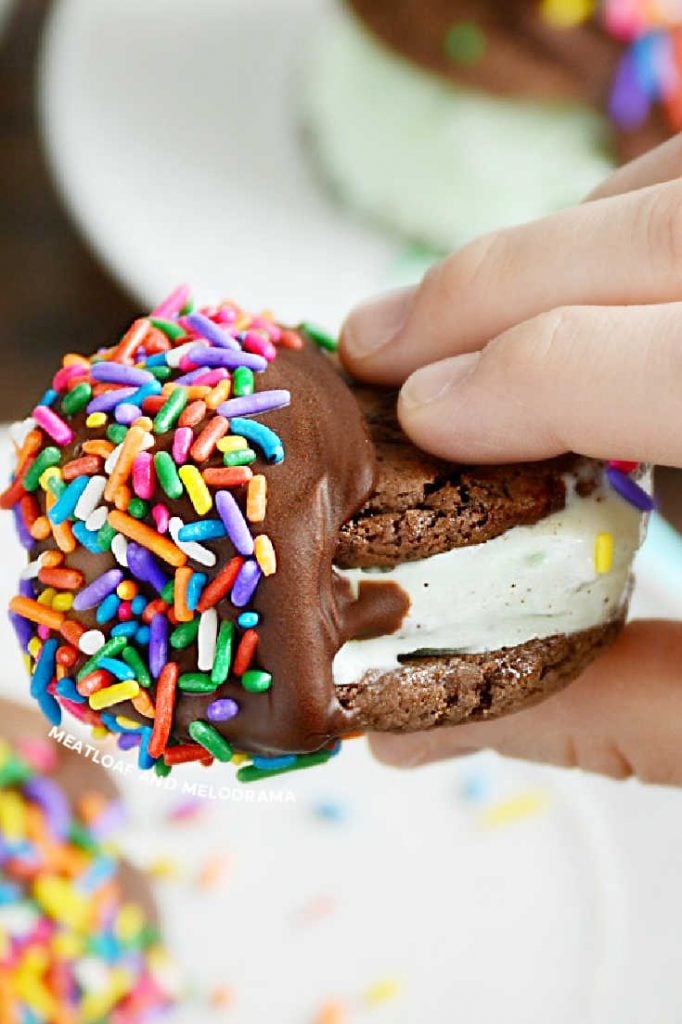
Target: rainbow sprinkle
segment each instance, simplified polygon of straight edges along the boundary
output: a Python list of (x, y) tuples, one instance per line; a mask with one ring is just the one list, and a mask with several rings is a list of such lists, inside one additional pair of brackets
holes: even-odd
[(624, 45), (625, 49), (619, 60), (609, 99), (609, 114), (616, 126), (624, 132), (635, 131), (643, 126), (656, 105), (661, 105), (672, 132), (682, 130), (682, 0), (542, 0), (541, 11), (543, 17), (556, 28), (568, 28), (595, 19), (613, 37)]
[(112, 843), (113, 829), (121, 824), (121, 805), (91, 791), (73, 803), (55, 778), (43, 771), (45, 760), (35, 762), (28, 748), (0, 741), (0, 1020), (5, 1024), (78, 1024), (97, 1024), (105, 1020), (121, 1024), (140, 1024), (157, 1019), (176, 1000), (169, 983), (171, 965), (156, 932), (137, 903), (125, 902), (118, 878), (121, 861)]
[[(281, 437), (257, 418), (289, 405), (289, 391), (256, 387), (281, 348), (302, 348), (301, 333), (278, 326), (269, 313), (253, 317), (231, 301), (194, 311), (187, 287), (182, 285), (149, 316), (137, 319), (117, 344), (90, 357), (67, 354), (49, 389), (29, 419), (13, 428), (17, 462), (14, 478), (0, 498), (0, 507), (13, 510), (21, 543), (33, 554), (9, 610), (31, 674), (31, 693), (46, 718), (58, 725), (63, 709), (103, 732), (116, 735), (121, 749), (138, 748), (140, 767), (167, 774), (176, 763), (235, 761), (240, 781), (253, 781), (327, 761), (338, 751), (338, 743), (315, 754), (272, 759), (237, 756), (215, 725), (239, 715), (239, 702), (220, 694), (224, 683), (238, 681), (247, 693), (266, 693), (277, 681), (256, 664), (259, 616), (251, 606), (258, 588), (277, 572), (277, 552), (265, 531), (269, 486), (258, 464), (277, 466), (286, 456)], [(209, 695), (204, 717), (188, 723), (191, 742), (180, 744), (173, 738), (174, 709), (184, 693)], [(69, 559), (81, 549), (108, 556), (113, 566), (89, 581)], [(196, 651), (196, 671), (181, 673), (173, 654), (191, 647)], [(210, 543), (227, 537), (236, 555), (221, 567)], [(333, 340), (317, 328), (305, 325), (301, 330), (324, 349), (333, 348)], [(219, 602), (231, 602), (233, 618), (217, 613)], [(179, 500), (194, 514), (185, 520), (177, 514)], [(131, 704), (137, 717), (119, 713)], [(90, 629), (78, 617), (86, 614)]]

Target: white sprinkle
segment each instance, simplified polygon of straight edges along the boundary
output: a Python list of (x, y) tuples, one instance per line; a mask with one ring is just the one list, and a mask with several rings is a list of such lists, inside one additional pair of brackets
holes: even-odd
[(104, 506), (98, 506), (88, 517), (85, 524), (87, 529), (93, 532), (97, 532), (106, 524), (108, 516), (108, 509)]
[(181, 361), (186, 354), (194, 347), (202, 342), (195, 340), (168, 351), (166, 354), (166, 362), (169, 367), (174, 368), (178, 368)]
[(37, 428), (37, 423), (31, 416), (29, 418), (13, 423), (10, 428), (10, 436), (13, 442), (20, 448), (22, 447), (28, 434), (33, 430)]
[(202, 565), (210, 568), (216, 565), (217, 560), (217, 556), (207, 548), (197, 542), (184, 542), (178, 539), (179, 530), (186, 524), (178, 517), (172, 517), (169, 521), (169, 531), (173, 540), (180, 549), (190, 558)]
[(93, 655), (103, 647), (105, 643), (105, 636), (100, 630), (94, 629), (82, 634), (79, 641), (79, 648), (81, 652), (89, 656)]
[(106, 460), (104, 468), (107, 475), (111, 475), (115, 468), (123, 446), (123, 442), (115, 447)]
[(200, 671), (210, 671), (214, 664), (217, 640), (218, 616), (215, 608), (211, 608), (201, 614), (198, 635), (198, 667)]
[(29, 563), (20, 573), (20, 579), (25, 580), (33, 579), (37, 578), (42, 567), (43, 553), (37, 559)]
[(111, 550), (118, 564), (126, 568), (128, 567), (127, 553), (128, 541), (122, 534), (116, 534), (112, 541)]
[(74, 509), (74, 513), (79, 520), (87, 520), (100, 503), (106, 484), (106, 478), (101, 475), (96, 475), (91, 477), (85, 489), (81, 495)]

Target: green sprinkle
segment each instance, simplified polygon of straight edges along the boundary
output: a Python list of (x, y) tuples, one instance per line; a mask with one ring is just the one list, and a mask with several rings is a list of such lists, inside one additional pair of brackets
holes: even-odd
[(164, 602), (169, 605), (174, 603), (174, 590), (175, 584), (174, 579), (170, 579), (161, 592), (161, 597)]
[(149, 510), (149, 504), (142, 499), (135, 497), (130, 500), (127, 511), (130, 516), (139, 520), (144, 519)]
[(200, 618), (197, 615), (192, 621), (182, 623), (170, 634), (170, 643), (173, 648), (178, 649), (183, 649), (187, 647), (195, 641), (197, 637), (199, 628)]
[(232, 747), (227, 742), (217, 731), (217, 730), (207, 723), (200, 720), (195, 720), (189, 726), (188, 730), (191, 737), (194, 741), (202, 746), (217, 759), (224, 762), (230, 761), (233, 755)]
[(97, 852), (98, 848), (98, 843), (93, 838), (87, 826), (76, 821), (71, 824), (69, 831), (69, 841), (74, 845), (88, 852)]
[(172, 766), (168, 765), (164, 762), (163, 758), (159, 758), (154, 765), (154, 770), (157, 776), (162, 777), (166, 777), (170, 775), (172, 770)]
[(125, 438), (128, 432), (128, 428), (122, 424), (112, 423), (107, 428), (106, 435), (109, 440), (116, 445), (121, 444)]
[(184, 492), (183, 484), (179, 477), (176, 465), (171, 456), (168, 452), (163, 451), (154, 454), (154, 464), (159, 482), (163, 490), (168, 497), (174, 500), (179, 499)]
[(173, 427), (187, 404), (188, 398), (188, 393), (186, 387), (178, 386), (171, 394), (166, 402), (159, 411), (154, 420), (153, 427), (154, 433), (158, 435), (165, 433)]
[(246, 765), (238, 769), (236, 776), (238, 781), (246, 783), (253, 782), (323, 764), (329, 761), (332, 755), (328, 752), (322, 751), (316, 753), (298, 756), (296, 763), (284, 768), (265, 770), (260, 769), (253, 765)]
[(5, 762), (0, 769), (0, 789), (6, 788), (19, 785), (31, 778), (33, 773), (27, 764), (14, 754), (10, 754)]
[(254, 669), (249, 669), (241, 677), (242, 686), (249, 692), (258, 693), (267, 691), (272, 686), (272, 678), (271, 674), (262, 670)]
[(102, 551), (109, 551), (111, 548), (113, 540), (117, 532), (107, 521), (98, 532), (97, 537), (98, 543)]
[(217, 640), (213, 666), (211, 676), (212, 682), (217, 686), (223, 684), (228, 678), (231, 664), (235, 627), (232, 621), (224, 620), (221, 624)]
[(170, 339), (174, 341), (185, 336), (185, 330), (180, 324), (160, 318), (149, 318), (152, 325), (166, 335)]
[(59, 498), (65, 490), (67, 486), (64, 480), (56, 476), (48, 478), (47, 485), (51, 493), (57, 498)]
[(63, 397), (61, 407), (64, 413), (68, 415), (73, 415), (81, 411), (88, 403), (92, 396), (92, 386), (86, 382), (81, 382)]
[(309, 338), (322, 348), (333, 352), (337, 350), (338, 346), (338, 340), (334, 337), (315, 325), (308, 322), (301, 324), (299, 329), (307, 334)]
[(247, 367), (237, 367), (233, 374), (233, 396), (243, 396), (250, 395), (254, 392), (255, 382), (254, 373)]
[(131, 646), (127, 646), (122, 653), (122, 658), (130, 667), (135, 673), (135, 678), (141, 687), (146, 689), (150, 687), (152, 681), (151, 676), (145, 663), (137, 650)]
[(184, 692), (193, 693), (211, 693), (217, 688), (207, 673), (196, 672), (181, 674), (178, 681), (178, 688)]
[(167, 381), (171, 375), (171, 368), (167, 366), (161, 365), (159, 366), (154, 366), (147, 368), (158, 381)]
[(101, 659), (105, 657), (117, 657), (127, 646), (127, 639), (122, 636), (112, 638), (103, 645), (83, 666), (78, 673), (77, 679), (80, 680), (94, 670)]
[(41, 452), (25, 474), (23, 482), (24, 486), (27, 491), (34, 491), (39, 485), (40, 478), (45, 470), (58, 464), (61, 458), (61, 453), (59, 449), (53, 446), (48, 446)]
[(229, 467), (249, 465), (255, 461), (257, 457), (256, 452), (249, 448), (230, 452), (225, 452), (223, 456), (224, 465)]
[(447, 56), (454, 64), (469, 66), (476, 64), (483, 58), (487, 47), (485, 35), (481, 28), (473, 22), (463, 22), (452, 25), (445, 36), (444, 47)]

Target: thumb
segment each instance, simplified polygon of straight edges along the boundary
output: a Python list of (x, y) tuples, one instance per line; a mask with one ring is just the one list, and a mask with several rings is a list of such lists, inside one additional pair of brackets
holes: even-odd
[(565, 767), (575, 767), (620, 779), (635, 776), (644, 782), (682, 786), (682, 622), (638, 621), (628, 625), (615, 645), (574, 684), (537, 706), (495, 721), (469, 724), (403, 736), (376, 733), (371, 739), (372, 750), (381, 761), (399, 767), (412, 767), (488, 748), (507, 756)]

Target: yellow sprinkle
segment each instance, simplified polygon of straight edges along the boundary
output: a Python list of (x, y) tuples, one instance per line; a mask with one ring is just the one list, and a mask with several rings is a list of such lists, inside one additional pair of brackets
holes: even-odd
[(131, 719), (124, 716), (116, 716), (116, 721), (119, 726), (123, 728), (130, 729), (139, 730), (140, 726), (139, 722)]
[(581, 24), (594, 13), (596, 6), (596, 0), (543, 0), (541, 11), (543, 18), (556, 28), (569, 28)]
[(257, 474), (249, 480), (247, 492), (246, 512), (246, 516), (249, 522), (261, 522), (265, 519), (267, 499), (267, 479), (261, 474)]
[(401, 987), (400, 983), (395, 979), (388, 978), (380, 980), (375, 983), (366, 990), (364, 994), (364, 1001), (371, 1006), (376, 1006), (394, 999), (399, 995)]
[(85, 946), (83, 937), (77, 936), (74, 932), (66, 931), (57, 933), (52, 940), (52, 948), (57, 956), (66, 959), (74, 960), (83, 954)]
[(492, 805), (485, 810), (481, 816), (481, 824), (486, 827), (493, 828), (500, 827), (533, 817), (547, 810), (549, 806), (549, 799), (546, 793), (539, 791), (530, 791)]
[(238, 334), (248, 329), (251, 323), (251, 315), (244, 313), (234, 322), (233, 327), (234, 332)]
[(270, 538), (264, 534), (256, 536), (254, 543), (254, 552), (258, 565), (265, 576), (273, 575), (276, 571), (277, 567), (277, 562), (275, 552)]
[(109, 731), (106, 727), (102, 726), (93, 726), (91, 733), (93, 739), (98, 740), (105, 739), (109, 735)]
[(107, 421), (107, 415), (103, 412), (90, 413), (86, 419), (86, 427), (92, 429), (100, 428), (106, 425)]
[(33, 887), (33, 895), (42, 908), (49, 917), (78, 931), (82, 931), (88, 925), (91, 912), (91, 903), (89, 897), (78, 892), (70, 882), (62, 877), (46, 875), (37, 877)]
[(33, 669), (31, 657), (27, 654), (23, 654), (22, 658), (26, 672), (31, 675)]
[(123, 942), (131, 942), (143, 930), (145, 923), (145, 917), (143, 912), (137, 904), (129, 903), (122, 906), (118, 915), (115, 926), (117, 936)]
[(62, 472), (60, 468), (56, 466), (51, 466), (44, 470), (39, 479), (40, 486), (44, 492), (48, 492), (49, 488), (49, 481), (53, 479), (62, 479)]
[(26, 826), (26, 806), (18, 793), (10, 790), (0, 793), (0, 834), (11, 842), (20, 840), (25, 836)]
[(15, 973), (14, 986), (16, 994), (39, 1019), (48, 1020), (53, 1020), (58, 1011), (56, 1001), (38, 975), (32, 971), (21, 969)]
[(594, 556), (596, 574), (606, 574), (610, 572), (613, 562), (614, 540), (613, 535), (609, 532), (605, 532), (597, 534)]
[(55, 589), (47, 587), (38, 597), (37, 602), (48, 607), (52, 607), (53, 600), (57, 593)]
[(36, 660), (42, 648), (42, 641), (37, 637), (33, 637), (28, 645), (28, 651), (31, 656)]
[(112, 685), (96, 692), (90, 696), (89, 701), (90, 707), (94, 710), (99, 710), (133, 698), (139, 694), (140, 690), (139, 684), (134, 680), (126, 680)]
[(138, 595), (138, 588), (135, 582), (131, 580), (125, 580), (116, 588), (116, 593), (119, 598), (124, 601), (131, 601)]
[(230, 762), (236, 765), (240, 765), (250, 760), (249, 754), (241, 753), (234, 753)]
[(130, 992), (134, 985), (134, 979), (129, 971), (119, 968), (115, 968), (111, 970), (109, 986), (105, 992), (88, 992), (83, 999), (81, 1009), (81, 1019), (84, 1024), (94, 1024), (101, 1020), (108, 1019), (111, 1012), (119, 1001)]
[(222, 438), (218, 441), (216, 446), (219, 451), (224, 452), (232, 452), (244, 450), (248, 447), (248, 444), (245, 437), (238, 435), (231, 435)]
[(159, 878), (177, 878), (180, 874), (179, 866), (177, 862), (169, 858), (159, 858), (150, 864), (148, 868), (148, 873), (154, 877)]
[(210, 492), (198, 468), (192, 465), (184, 465), (179, 469), (178, 474), (187, 491), (189, 497), (196, 512), (199, 516), (203, 516), (207, 514), (213, 506), (213, 500)]
[(60, 592), (55, 595), (52, 601), (52, 607), (54, 610), (66, 612), (70, 611), (72, 607), (74, 599), (74, 594), (67, 592)]

